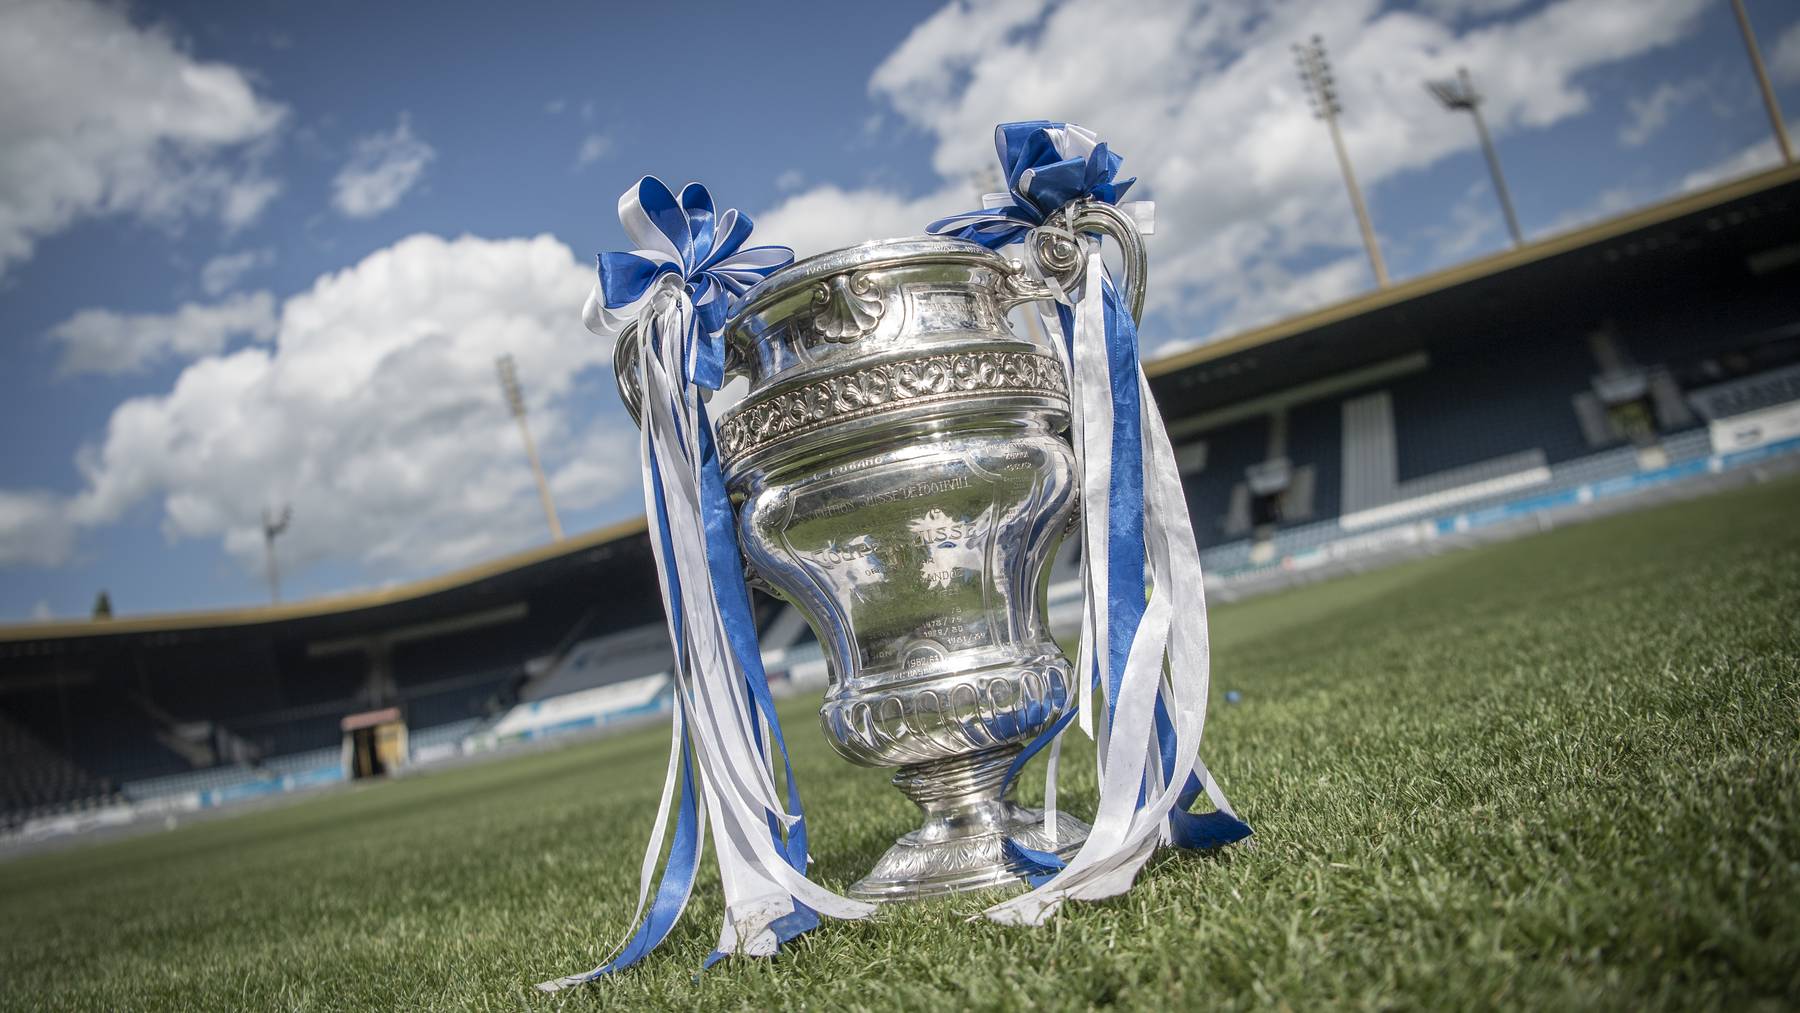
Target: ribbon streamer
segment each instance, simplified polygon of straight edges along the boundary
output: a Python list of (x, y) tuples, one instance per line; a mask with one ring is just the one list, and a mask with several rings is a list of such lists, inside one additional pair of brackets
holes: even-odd
[[(1084, 674), (1078, 706), (1033, 741), (1010, 769), (1008, 781), (1042, 748), (1055, 747), (1073, 719), (1096, 740), (1101, 789), (1092, 831), (1070, 861), (1008, 841), (1008, 854), (1027, 868), (1033, 890), (987, 908), (987, 918), (1009, 924), (1043, 924), (1067, 899), (1098, 899), (1124, 893), (1159, 844), (1208, 849), (1251, 835), (1199, 758), (1210, 676), (1203, 582), (1198, 553), (1172, 449), (1139, 359), (1135, 320), (1108, 276), (1096, 236), (1075, 237), (1084, 253), (1083, 282), (1072, 291), (1045, 277), (1058, 298), (1054, 323), (1064, 338), (1074, 409), (1070, 433), (1082, 479), (1082, 573), (1084, 608), (1076, 670)], [(983, 208), (937, 220), (927, 231), (957, 236), (997, 250), (1069, 221), (1084, 201), (1116, 205), (1147, 232), (1154, 216), (1148, 202), (1118, 205), (1134, 180), (1117, 180), (1122, 160), (1092, 132), (1072, 124), (1028, 120), (996, 127), (996, 145), (1009, 192), (985, 197)], [(1215, 811), (1197, 814), (1188, 809), (1204, 791)], [(1054, 799), (1055, 764), (1047, 773), (1046, 800)]]
[[(838, 895), (810, 881), (804, 810), (764, 672), (738, 542), (735, 512), (730, 505), (701, 391), (718, 389), (724, 374), (723, 326), (733, 301), (756, 282), (793, 261), (792, 250), (777, 246), (745, 247), (754, 223), (734, 208), (717, 214), (710, 194), (698, 183), (687, 184), (678, 197), (656, 177), (645, 177), (619, 199), (619, 220), (639, 250), (599, 255), (599, 280), (582, 314), (590, 331), (613, 338), (635, 321), (640, 345), (634, 382), (642, 410), (640, 444), (645, 502), (658, 578), (676, 659), (671, 751), (658, 817), (641, 867), (635, 931), (604, 963), (590, 971), (539, 984), (547, 992), (585, 983), (635, 964), (662, 942), (687, 906), (709, 825), (726, 898), (726, 914), (709, 965), (728, 954), (772, 955), (783, 942), (818, 925), (820, 915), (859, 919), (873, 912), (874, 906)], [(670, 850), (652, 899), (651, 890), (671, 808), (676, 814)], [(785, 800), (776, 788), (770, 769), (778, 756), (785, 777)]]

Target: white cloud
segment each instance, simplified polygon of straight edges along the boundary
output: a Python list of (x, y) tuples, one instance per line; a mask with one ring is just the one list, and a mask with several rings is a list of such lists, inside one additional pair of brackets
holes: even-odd
[(1627, 104), (1630, 120), (1619, 129), (1620, 142), (1628, 147), (1640, 147), (1646, 143), (1667, 124), (1673, 112), (1704, 93), (1707, 87), (1703, 79), (1697, 78), (1678, 83), (1665, 82), (1658, 85), (1647, 97), (1629, 99)]
[(805, 183), (805, 175), (799, 168), (790, 168), (778, 174), (774, 181), (776, 188), (784, 192), (789, 192), (797, 190)]
[(794, 248), (794, 254), (804, 257), (868, 241), (920, 234), (929, 221), (981, 204), (981, 197), (968, 187), (948, 189), (913, 200), (879, 189), (846, 189), (825, 185), (791, 196), (768, 211), (756, 215), (756, 233), (762, 240)]
[(1769, 60), (1770, 73), (1781, 83), (1788, 84), (1800, 82), (1800, 21), (1796, 21), (1781, 32), (1772, 48)]
[(208, 260), (201, 269), (200, 278), (202, 289), (210, 296), (217, 297), (232, 289), (246, 273), (273, 263), (276, 257), (273, 248), (263, 248), (218, 255)]
[(25, 565), (56, 566), (66, 562), (73, 550), (75, 535), (74, 526), (67, 514), (66, 504), (54, 494), (41, 491), (15, 491), (0, 489), (0, 567)]
[(970, 188), (951, 188), (917, 199), (909, 199), (879, 188), (847, 190), (828, 184), (791, 196), (771, 210), (754, 215), (758, 240), (790, 246), (801, 257), (874, 239), (919, 234), (930, 221), (945, 214), (979, 205), (979, 196)]
[[(1249, 326), (1306, 305), (1296, 300), (1341, 297), (1370, 282), (1356, 279), (1360, 241), (1323, 134), (1294, 78), (1290, 45), (1317, 32), (1327, 41), (1345, 107), (1342, 126), (1358, 175), (1369, 189), (1476, 145), (1465, 119), (1445, 114), (1419, 84), (1467, 65), (1488, 97), (1484, 112), (1497, 137), (1561, 122), (1589, 110), (1581, 75), (1592, 68), (1643, 54), (1688, 35), (1708, 0), (1562, 0), (1512, 18), (1460, 28), (1408, 10), (1386, 10), (1375, 0), (1293, 0), (1260, 8), (1168, 0), (1136, 6), (1126, 19), (1104, 0), (1074, 0), (1053, 7), (1029, 0), (988, 4), (951, 3), (918, 26), (874, 72), (869, 86), (908, 125), (925, 133), (943, 192), (918, 200), (887, 190), (821, 186), (792, 196), (758, 221), (770, 239), (805, 246), (919, 231), (931, 218), (975, 204), (976, 181), (992, 173), (994, 123), (1040, 117), (1072, 120), (1094, 128), (1126, 158), (1125, 171), (1146, 181), (1133, 193), (1159, 203), (1151, 309), (1208, 322), (1214, 333)], [(1507, 3), (1458, 4), (1474, 16), (1504, 13)], [(1069, 53), (1081, 53), (1081, 73), (1069, 72)]]
[[(566, 461), (548, 476), (554, 500), (560, 510), (581, 510), (598, 506), (636, 483), (640, 469), (637, 442), (630, 430), (615, 426), (598, 425), (589, 427), (564, 454)], [(523, 459), (516, 466), (524, 467)]]
[(583, 168), (603, 158), (613, 150), (613, 143), (610, 137), (601, 133), (591, 133), (584, 138), (578, 150), (576, 161), (576, 168)]
[(1509, 12), (1523, 5), (1526, 0), (1424, 0), (1422, 7), (1436, 16), (1445, 20), (1458, 21), (1491, 17)]
[(282, 187), (278, 180), (261, 175), (253, 170), (249, 175), (230, 184), (225, 191), (220, 212), (222, 221), (230, 231), (236, 231), (254, 222), (268, 205), (280, 194)]
[(98, 308), (84, 309), (50, 329), (49, 337), (63, 348), (58, 372), (63, 375), (132, 373), (170, 356), (193, 358), (219, 353), (233, 337), (244, 336), (263, 342), (275, 336), (274, 300), (268, 291), (237, 295), (213, 305), (189, 303), (168, 314), (125, 314)]
[(105, 214), (129, 214), (169, 226), (195, 216), (217, 216), (229, 227), (240, 227), (256, 217), (280, 185), (259, 174), (254, 142), (274, 137), (285, 109), (258, 96), (245, 74), (231, 65), (196, 61), (165, 29), (134, 27), (120, 5), (73, 0), (0, 3), (0, 168), (0, 272), (30, 257), (37, 242), (80, 220)]
[(54, 612), (46, 599), (39, 599), (34, 605), (30, 614), (31, 620), (35, 622), (46, 622), (54, 619)]
[(130, 399), (115, 409), (103, 438), (77, 457), (86, 487), (69, 501), (67, 514), (83, 527), (111, 523), (138, 502), (160, 502), (164, 532), (172, 539), (214, 539), (248, 571), (261, 570), (260, 512), (268, 502), (291, 503), (294, 519), (281, 544), (285, 566), (329, 558), (359, 563), (376, 579), (442, 570), (543, 538), (543, 524), (533, 482), (495, 380), (494, 359), (504, 352), (514, 355), (530, 406), (532, 425), (562, 507), (579, 510), (636, 488), (635, 431), (619, 409), (609, 407), (589, 423), (577, 423), (572, 409), (577, 374), (610, 361), (610, 349), (580, 326), (579, 309), (592, 283), (592, 274), (554, 237), (501, 240), (414, 235), (331, 275), (284, 302), (274, 343), (206, 357), (187, 366), (166, 393)]
[(1432, 242), (1430, 260), (1437, 263), (1453, 262), (1465, 259), (1474, 254), (1481, 246), (1504, 234), (1504, 227), (1492, 182), (1485, 177), (1472, 183), (1450, 209), (1445, 221), (1422, 230)]
[[(1683, 177), (1677, 188), (1684, 192), (1706, 188), (1752, 173), (1773, 168), (1781, 163), (1781, 158), (1774, 138), (1770, 136), (1751, 144)], [(1790, 137), (1800, 134), (1800, 121), (1790, 121), (1787, 127)]]
[(1648, 203), (1657, 192), (1657, 188), (1641, 183), (1623, 183), (1604, 189), (1585, 203), (1564, 210), (1543, 229), (1544, 234), (1554, 234), (1582, 227), (1619, 214), (1629, 209)]
[(413, 135), (407, 118), (403, 115), (394, 130), (366, 135), (357, 141), (349, 161), (334, 178), (332, 204), (339, 212), (350, 218), (369, 218), (391, 209), (420, 181), (427, 166), (437, 154), (431, 146)]

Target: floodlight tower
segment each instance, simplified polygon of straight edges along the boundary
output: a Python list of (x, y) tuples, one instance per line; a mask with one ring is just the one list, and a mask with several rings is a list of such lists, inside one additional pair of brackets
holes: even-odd
[(562, 541), (563, 533), (547, 480), (544, 473), (527, 423), (526, 408), (517, 376), (513, 355), (507, 354), (496, 359), (496, 367), (503, 393), (511, 413), (518, 423), (549, 526), (553, 541)]
[(283, 504), (277, 512), (265, 507), (262, 516), (268, 574), (272, 603), (280, 603), (280, 592), (279, 575), (274, 543), (276, 538), (287, 530), (292, 517), (291, 505)]
[(1733, 9), (1746, 45), (1753, 72), (1758, 82), (1771, 125), (1785, 164), (1792, 164), (1795, 160), (1792, 146), (1777, 98), (1766, 69), (1755, 34), (1742, 0), (1732, 0)]
[(1425, 87), (1450, 111), (1465, 111), (1471, 114), (1489, 167), (1495, 191), (1515, 247), (1523, 244), (1522, 235), (1494, 147), (1480, 110), (1483, 97), (1474, 87), (1466, 68), (1458, 68), (1457, 78), (1427, 82)]
[(1342, 110), (1335, 88), (1322, 38), (1316, 34), (1309, 42), (1292, 46), (1315, 116), (1326, 122), (1346, 184), (1378, 286), (1387, 287), (1389, 280), (1369, 214), (1353, 172), (1336, 119)]

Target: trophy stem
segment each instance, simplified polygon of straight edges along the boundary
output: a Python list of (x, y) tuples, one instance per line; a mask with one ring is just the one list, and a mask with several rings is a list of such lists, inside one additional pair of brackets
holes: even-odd
[(908, 900), (1016, 884), (1025, 872), (1007, 858), (1003, 846), (1008, 837), (1030, 848), (1070, 857), (1085, 839), (1089, 826), (1061, 811), (1054, 832), (1044, 825), (1043, 811), (1022, 806), (1003, 796), (1004, 775), (1023, 747), (1016, 745), (901, 768), (892, 782), (922, 809), (924, 824), (900, 838), (867, 876), (850, 887), (851, 896), (876, 901)]

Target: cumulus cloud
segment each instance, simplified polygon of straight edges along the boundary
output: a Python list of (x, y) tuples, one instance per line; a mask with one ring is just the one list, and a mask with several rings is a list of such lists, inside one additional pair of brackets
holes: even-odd
[(246, 176), (231, 183), (224, 191), (220, 213), (221, 219), (228, 231), (236, 231), (250, 224), (260, 217), (263, 210), (280, 194), (282, 187), (279, 181), (252, 169)]
[(0, 5), (0, 190), (0, 272), (30, 257), (37, 242), (87, 217), (125, 213), (163, 224), (176, 224), (195, 216), (216, 216), (230, 228), (252, 221), (279, 191), (279, 182), (260, 173), (257, 142), (273, 137), (284, 117), (284, 108), (259, 96), (244, 73), (230, 65), (197, 61), (167, 30), (133, 25), (120, 5), (74, 0), (21, 0)]
[(583, 168), (601, 159), (613, 150), (613, 142), (607, 134), (591, 133), (584, 138), (577, 152), (576, 168)]
[(74, 546), (75, 530), (64, 502), (54, 494), (42, 491), (18, 491), (0, 490), (0, 567), (24, 565), (57, 566), (68, 560)]
[(1786, 84), (1800, 82), (1800, 21), (1796, 21), (1781, 32), (1772, 48), (1769, 63), (1771, 74), (1780, 82)]
[(1662, 82), (1647, 96), (1629, 99), (1627, 103), (1629, 119), (1620, 129), (1619, 136), (1621, 143), (1628, 147), (1640, 147), (1646, 143), (1667, 124), (1672, 114), (1681, 107), (1704, 93), (1706, 86), (1703, 79), (1697, 78), (1678, 83)]
[(1424, 0), (1423, 7), (1441, 19), (1456, 21), (1491, 17), (1507, 13), (1523, 5), (1526, 0)]
[[(187, 366), (166, 393), (130, 399), (115, 410), (102, 438), (77, 458), (85, 484), (59, 511), (79, 527), (111, 523), (139, 502), (160, 502), (164, 532), (172, 539), (214, 539), (250, 572), (263, 566), (260, 515), (269, 502), (292, 504), (294, 521), (282, 540), (283, 558), (297, 565), (328, 558), (361, 563), (373, 578), (400, 577), (462, 564), (538, 540), (544, 535), (533, 482), (495, 380), (494, 361), (503, 352), (514, 355), (530, 406), (531, 420), (561, 505), (577, 510), (636, 488), (635, 431), (620, 410), (572, 411), (576, 377), (610, 361), (610, 348), (581, 328), (579, 310), (593, 277), (566, 246), (550, 236), (502, 240), (414, 235), (328, 276), (284, 302), (273, 343), (207, 356)], [(4, 544), (32, 545), (18, 532), (24, 521), (0, 516)], [(13, 513), (28, 520), (57, 504), (39, 497)]]
[(334, 178), (332, 204), (341, 214), (353, 218), (373, 217), (391, 209), (420, 181), (429, 162), (435, 158), (435, 149), (412, 133), (408, 120), (403, 115), (394, 130), (366, 135), (356, 142), (351, 158)]
[(58, 371), (64, 376), (88, 373), (115, 374), (138, 372), (151, 364), (170, 357), (192, 358), (219, 353), (234, 337), (243, 336), (260, 342), (273, 338), (276, 328), (273, 297), (267, 291), (237, 295), (213, 305), (189, 303), (168, 314), (123, 314), (104, 309), (85, 309), (51, 328), (48, 336), (63, 349)]
[(202, 289), (210, 296), (217, 297), (234, 288), (242, 277), (250, 271), (273, 264), (276, 252), (269, 247), (218, 255), (210, 259), (201, 267), (200, 278)]
[(950, 212), (979, 205), (979, 196), (972, 187), (952, 187), (914, 200), (880, 189), (845, 189), (827, 184), (793, 195), (774, 208), (754, 216), (758, 235), (794, 248), (798, 257), (871, 240), (921, 233), (928, 222)]
[[(758, 221), (785, 242), (836, 244), (868, 236), (916, 232), (933, 217), (971, 205), (993, 162), (992, 127), (998, 122), (1051, 116), (1094, 126), (1126, 157), (1126, 171), (1146, 180), (1135, 194), (1159, 202), (1151, 308), (1214, 333), (1249, 326), (1347, 294), (1370, 283), (1338, 171), (1294, 75), (1289, 45), (1318, 32), (1329, 46), (1345, 108), (1341, 124), (1360, 179), (1371, 189), (1476, 145), (1465, 120), (1443, 114), (1419, 83), (1468, 66), (1489, 97), (1483, 111), (1497, 136), (1559, 123), (1590, 108), (1583, 72), (1664, 46), (1691, 32), (1707, 0), (1561, 0), (1507, 19), (1493, 19), (1514, 5), (1502, 2), (1456, 3), (1450, 18), (1383, 8), (1376, 0), (1297, 0), (1258, 6), (1170, 1), (1144, 4), (1122, 19), (1105, 0), (1075, 0), (1055, 6), (1035, 0), (950, 4), (915, 28), (872, 74), (870, 88), (909, 126), (924, 132), (944, 193), (921, 198), (881, 188), (850, 190), (825, 185), (792, 195)], [(1068, 53), (1081, 53), (1083, 73), (1068, 73)]]
[[(1707, 188), (1741, 176), (1773, 168), (1781, 163), (1781, 156), (1774, 138), (1770, 136), (1752, 143), (1684, 176), (1677, 188), (1684, 192)], [(1800, 121), (1788, 121), (1787, 128), (1790, 137), (1800, 133)]]

